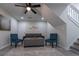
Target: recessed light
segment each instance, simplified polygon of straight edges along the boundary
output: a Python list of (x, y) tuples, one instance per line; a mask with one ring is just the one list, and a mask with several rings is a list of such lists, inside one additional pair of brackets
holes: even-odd
[(40, 18), (43, 20), (44, 20), (44, 17)]
[(21, 17), (21, 19), (24, 19), (24, 17)]

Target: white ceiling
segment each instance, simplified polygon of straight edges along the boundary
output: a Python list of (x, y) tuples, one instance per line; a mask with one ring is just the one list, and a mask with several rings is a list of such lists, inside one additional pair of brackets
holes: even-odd
[(58, 16), (53, 12), (56, 12), (51, 9), (46, 5), (42, 5), (42, 9), (41, 10), (42, 14), (48, 22), (54, 26), (54, 27), (65, 24), (65, 22)]
[(38, 11), (37, 12), (37, 14), (32, 13), (31, 11), (26, 14), (24, 14), (24, 11), (25, 9), (21, 7), (15, 7), (14, 3), (5, 3), (3, 4), (4, 3), (0, 4), (0, 7), (4, 9), (6, 11), (12, 16), (16, 18), (18, 20), (22, 20), (23, 21), (20, 17), (24, 16), (22, 17), (24, 17), (24, 21), (42, 21), (42, 20), (41, 20), (42, 15), (44, 18), (45, 16), (45, 20), (43, 20), (43, 21), (48, 21), (49, 22), (55, 26), (57, 26), (63, 24), (65, 23), (54, 13), (53, 12), (59, 13), (58, 14), (58, 15), (65, 9), (68, 4), (63, 4), (65, 3), (61, 4), (63, 3), (57, 3), (45, 4), (41, 4), (41, 7), (34, 10)]
[(74, 3), (70, 5), (76, 6), (74, 7), (78, 9), (76, 10), (79, 10), (79, 3)]
[(53, 12), (57, 14), (59, 16), (64, 10), (67, 6), (68, 5), (70, 4), (68, 3), (55, 3), (51, 4), (53, 3), (48, 3), (47, 5), (52, 11), (53, 9)]
[(16, 18), (18, 20), (22, 20), (21, 17), (25, 17), (24, 18), (23, 20), (27, 20), (28, 22), (28, 20), (33, 21), (41, 21), (41, 19), (40, 8), (34, 9), (37, 13), (38, 14), (34, 14), (32, 11), (28, 12), (26, 13), (28, 14), (24, 14), (25, 8), (21, 7), (16, 7), (14, 3), (2, 3), (1, 5), (0, 3), (0, 7), (4, 9), (6, 11), (12, 16)]

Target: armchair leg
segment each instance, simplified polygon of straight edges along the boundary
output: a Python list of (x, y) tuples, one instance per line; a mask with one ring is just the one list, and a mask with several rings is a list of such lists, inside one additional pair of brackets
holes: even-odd
[(12, 46), (12, 43), (9, 45)]
[(56, 43), (56, 48), (57, 46), (57, 41)]
[(17, 44), (15, 44), (15, 49), (17, 46)]
[(52, 49), (54, 46), (52, 42), (52, 44)]
[(23, 46), (23, 39), (21, 43), (22, 43)]
[(47, 46), (47, 42), (45, 42), (46, 47)]
[(20, 43), (23, 45), (23, 42)]

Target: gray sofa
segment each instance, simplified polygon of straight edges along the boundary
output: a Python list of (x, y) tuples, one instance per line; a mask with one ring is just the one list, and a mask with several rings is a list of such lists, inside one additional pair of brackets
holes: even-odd
[(41, 35), (43, 34), (35, 33), (31, 33), (27, 34), (23, 37), (24, 41), (23, 40), (24, 44), (23, 43), (24, 47), (29, 47), (40, 46), (44, 46), (44, 36)]

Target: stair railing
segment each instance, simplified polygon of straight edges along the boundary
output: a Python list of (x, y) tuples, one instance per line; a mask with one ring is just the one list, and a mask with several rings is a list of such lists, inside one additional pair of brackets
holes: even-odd
[(73, 22), (78, 28), (79, 26), (79, 10), (75, 7), (73, 5), (69, 5), (71, 6), (68, 6), (68, 17), (72, 23)]

